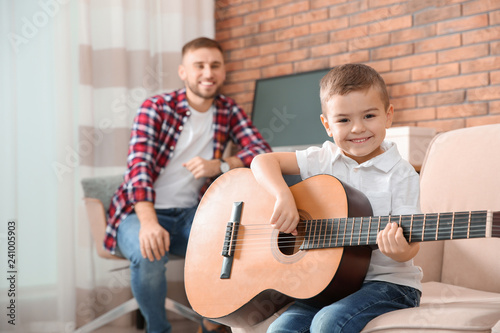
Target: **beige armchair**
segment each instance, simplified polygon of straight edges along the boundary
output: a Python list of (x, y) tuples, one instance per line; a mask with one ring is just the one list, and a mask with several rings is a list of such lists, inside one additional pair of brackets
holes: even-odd
[[(500, 333), (500, 238), (483, 238), (471, 239), (423, 242), (419, 253), (415, 259), (415, 263), (422, 267), (424, 273), (423, 294), (420, 307), (391, 312), (374, 319), (364, 328), (363, 333), (374, 332), (489, 332)], [(500, 124), (495, 124), (450, 131), (437, 136), (430, 144), (421, 172), (421, 205), (424, 213), (485, 210), (500, 211)], [(275, 314), (265, 321), (252, 327), (232, 329), (233, 333), (252, 332), (265, 332), (268, 326), (279, 314)], [(500, 232), (500, 222), (497, 218), (493, 223), (493, 231), (497, 236)]]

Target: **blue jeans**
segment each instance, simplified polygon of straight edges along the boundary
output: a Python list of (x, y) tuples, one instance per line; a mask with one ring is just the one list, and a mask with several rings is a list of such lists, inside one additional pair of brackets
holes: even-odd
[(118, 252), (130, 261), (131, 283), (132, 292), (147, 323), (147, 329), (149, 333), (171, 333), (171, 326), (166, 317), (165, 302), (167, 291), (166, 270), (165, 266), (169, 258), (169, 253), (179, 256), (185, 256), (189, 234), (196, 209), (196, 207), (188, 208), (158, 209), (156, 211), (160, 225), (170, 233), (170, 249), (161, 260), (150, 261), (142, 257), (139, 242), (139, 236), (140, 223), (135, 213), (131, 214), (120, 223), (117, 233)]
[(363, 284), (362, 288), (358, 291), (330, 305), (320, 308), (316, 308), (297, 301), (288, 308), (279, 318), (274, 321), (268, 329), (267, 333), (304, 333), (308, 332), (315, 333), (358, 333), (365, 327), (368, 322), (378, 316), (391, 311), (418, 306), (420, 302), (420, 291), (410, 287), (385, 282), (371, 281)]

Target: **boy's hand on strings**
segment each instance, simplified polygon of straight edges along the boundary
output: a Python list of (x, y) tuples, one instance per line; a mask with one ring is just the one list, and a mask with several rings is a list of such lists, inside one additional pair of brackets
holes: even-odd
[(377, 237), (377, 241), (378, 247), (383, 254), (396, 261), (400, 262), (404, 262), (409, 260), (416, 256), (418, 252), (420, 247), (420, 243), (408, 243), (403, 234), (403, 229), (399, 227), (397, 223), (388, 223), (386, 227), (378, 233)]
[(270, 222), (274, 228), (279, 230), (280, 232), (289, 233), (296, 236), (299, 235), (296, 228), (300, 220), (297, 208), (292, 194), (289, 190), (282, 195), (278, 196), (275, 203), (274, 210)]

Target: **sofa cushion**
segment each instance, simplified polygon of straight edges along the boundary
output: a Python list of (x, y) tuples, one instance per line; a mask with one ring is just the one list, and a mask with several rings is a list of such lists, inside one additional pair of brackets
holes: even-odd
[(114, 175), (110, 176), (91, 177), (82, 179), (81, 182), (84, 193), (84, 197), (89, 198), (94, 198), (99, 199), (102, 203), (106, 211), (107, 211), (110, 205), (112, 197), (114, 193), (122, 182), (124, 177), (121, 175)]
[(451, 332), (455, 331), (468, 332), (491, 332), (491, 328), (500, 320), (500, 294), (480, 291), (437, 282), (428, 282), (423, 284), (423, 295), (420, 307), (395, 311), (383, 315), (371, 321), (362, 332), (366, 333), (373, 332), (393, 332), (397, 333), (417, 331), (440, 332)]

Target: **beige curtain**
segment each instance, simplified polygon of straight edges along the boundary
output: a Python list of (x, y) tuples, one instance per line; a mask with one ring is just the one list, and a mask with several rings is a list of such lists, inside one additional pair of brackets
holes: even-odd
[[(177, 72), (182, 44), (198, 36), (214, 37), (213, 1), (209, 0), (1, 0), (0, 5), (0, 32), (3, 37), (0, 41), (0, 118), (1, 130), (0, 197), (0, 269), (3, 275), (0, 281), (0, 307), (5, 310), (11, 302), (15, 302), (14, 325), (9, 322), (5, 311), (1, 311), (0, 332), (71, 332), (77, 327), (131, 296), (128, 270), (112, 270), (128, 264), (98, 258), (95, 253), (82, 203), (81, 179), (85, 177), (121, 174), (125, 171), (126, 154), (131, 124), (137, 108), (145, 98), (152, 94), (181, 87)], [(14, 284), (14, 295), (7, 293), (12, 284), (7, 280), (8, 226), (11, 222), (15, 223), (16, 240)]]
[[(183, 85), (176, 72), (181, 59), (181, 48), (187, 41), (200, 36), (214, 37), (214, 6), (211, 0), (137, 0), (133, 1), (107, 0), (87, 0), (80, 3), (80, 19), (81, 23), (79, 51), (80, 63), (79, 90), (82, 102), (78, 129), (79, 135), (80, 177), (121, 174), (125, 171), (128, 143), (132, 122), (138, 107), (150, 95), (179, 88)], [(126, 262), (104, 260), (96, 256), (88, 231), (88, 225), (84, 214), (79, 214), (77, 230), (77, 253), (79, 260), (76, 266), (76, 321), (77, 327), (131, 297), (129, 275), (128, 270), (112, 270), (127, 265)], [(131, 318), (121, 318), (114, 325), (129, 325)]]

